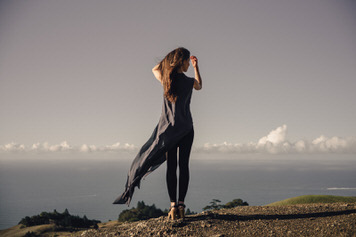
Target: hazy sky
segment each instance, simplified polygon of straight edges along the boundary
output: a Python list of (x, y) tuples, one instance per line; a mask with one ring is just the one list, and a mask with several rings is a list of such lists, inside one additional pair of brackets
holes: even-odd
[[(287, 141), (293, 151), (311, 145), (321, 150), (326, 147), (356, 152), (356, 113), (355, 109), (356, 93), (356, 1), (315, 0), (221, 1), (128, 1), (50, 0), (12, 1), (0, 1), (0, 150), (18, 149), (22, 146), (56, 150), (64, 147), (79, 146), (82, 150), (114, 148), (127, 143), (138, 148), (146, 142), (158, 122), (162, 107), (163, 89), (151, 72), (152, 67), (174, 48), (182, 46), (187, 48), (198, 57), (203, 83), (203, 90), (193, 92), (191, 107), (195, 130), (194, 146), (215, 149), (213, 143), (235, 151), (257, 150), (269, 142), (283, 150)], [(190, 68), (186, 75), (194, 77), (194, 71)]]

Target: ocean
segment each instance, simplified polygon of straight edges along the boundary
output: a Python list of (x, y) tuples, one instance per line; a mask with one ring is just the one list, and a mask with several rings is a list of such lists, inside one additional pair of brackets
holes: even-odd
[[(128, 170), (135, 153), (69, 153), (64, 152), (55, 154), (49, 153), (37, 153), (29, 154), (20, 152), (15, 154), (5, 153), (0, 154), (0, 229), (5, 229), (15, 225), (25, 216), (37, 215), (44, 211), (51, 212), (55, 209), (59, 212), (63, 212), (67, 208), (72, 215), (86, 216), (90, 219), (95, 219), (104, 222), (117, 219), (121, 211), (135, 207), (138, 201), (144, 201), (146, 205), (153, 205), (163, 210), (168, 209), (170, 204), (166, 184), (166, 163), (141, 181), (141, 189), (136, 189), (130, 206), (124, 205), (113, 205), (112, 202), (123, 192)], [(314, 194), (356, 196), (356, 159), (354, 154), (314, 154), (302, 155), (298, 154), (278, 155), (254, 154), (215, 154), (192, 153), (190, 163), (190, 183), (185, 202), (188, 208), (192, 211), (199, 212), (214, 199), (219, 199), (224, 204), (239, 197), (253, 206), (258, 205), (264, 205), (277, 201), (296, 196)]]

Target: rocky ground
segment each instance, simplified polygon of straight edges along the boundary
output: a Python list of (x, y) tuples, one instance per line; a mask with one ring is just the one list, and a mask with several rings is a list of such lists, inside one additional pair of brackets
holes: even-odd
[(75, 232), (61, 232), (55, 231), (55, 226), (47, 225), (24, 228), (20, 228), (20, 225), (11, 228), (0, 232), (0, 236), (24, 236), (24, 233), (31, 231), (42, 236), (81, 236), (85, 237), (99, 236), (103, 236), (107, 237), (112, 236), (213, 236), (217, 237), (228, 236), (356, 236), (356, 203), (335, 203), (333, 204), (303, 204), (287, 206), (243, 206), (230, 209), (215, 210), (187, 216), (185, 221), (179, 220), (168, 220), (166, 216), (137, 222), (127, 222), (121, 223), (117, 221), (112, 221), (99, 224), (99, 229), (95, 229), (83, 230)]
[(289, 206), (250, 206), (238, 207), (231, 209), (224, 209), (200, 213), (199, 214), (187, 216), (185, 221), (179, 220), (174, 221), (169, 220), (165, 217), (156, 218), (144, 221), (119, 223), (115, 221), (107, 223), (103, 223), (98, 230), (88, 230), (76, 233), (75, 236), (217, 236), (313, 236), (356, 236), (356, 204), (347, 204), (338, 203), (334, 204), (305, 204)]

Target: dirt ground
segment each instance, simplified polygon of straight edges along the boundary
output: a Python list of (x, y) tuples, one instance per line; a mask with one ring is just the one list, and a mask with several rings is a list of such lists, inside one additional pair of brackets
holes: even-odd
[(213, 236), (217, 237), (228, 236), (356, 236), (356, 204), (337, 203), (333, 204), (305, 204), (286, 206), (245, 206), (228, 209), (215, 210), (192, 215), (186, 217), (185, 221), (179, 220), (172, 221), (167, 219), (167, 217), (162, 217), (130, 223), (120, 223), (116, 221), (101, 224), (98, 230), (89, 230), (73, 233), (73, 236), (162, 236)]

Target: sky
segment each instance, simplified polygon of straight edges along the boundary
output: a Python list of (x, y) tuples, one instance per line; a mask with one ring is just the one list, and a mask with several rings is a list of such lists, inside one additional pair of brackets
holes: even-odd
[[(182, 46), (190, 50), (191, 54), (197, 56), (203, 83), (203, 90), (193, 92), (191, 107), (195, 131), (194, 152), (264, 153), (356, 153), (356, 113), (355, 109), (356, 93), (356, 5), (354, 1), (309, 0), (227, 1), (161, 1), (156, 0), (142, 1), (46, 0), (16, 1), (2, 0), (0, 7), (0, 155), (16, 152), (44, 152), (70, 151), (81, 152), (136, 151), (147, 141), (157, 124), (162, 110), (163, 92), (161, 85), (152, 74), (151, 69), (172, 50)], [(195, 72), (190, 68), (186, 74), (193, 77)]]

